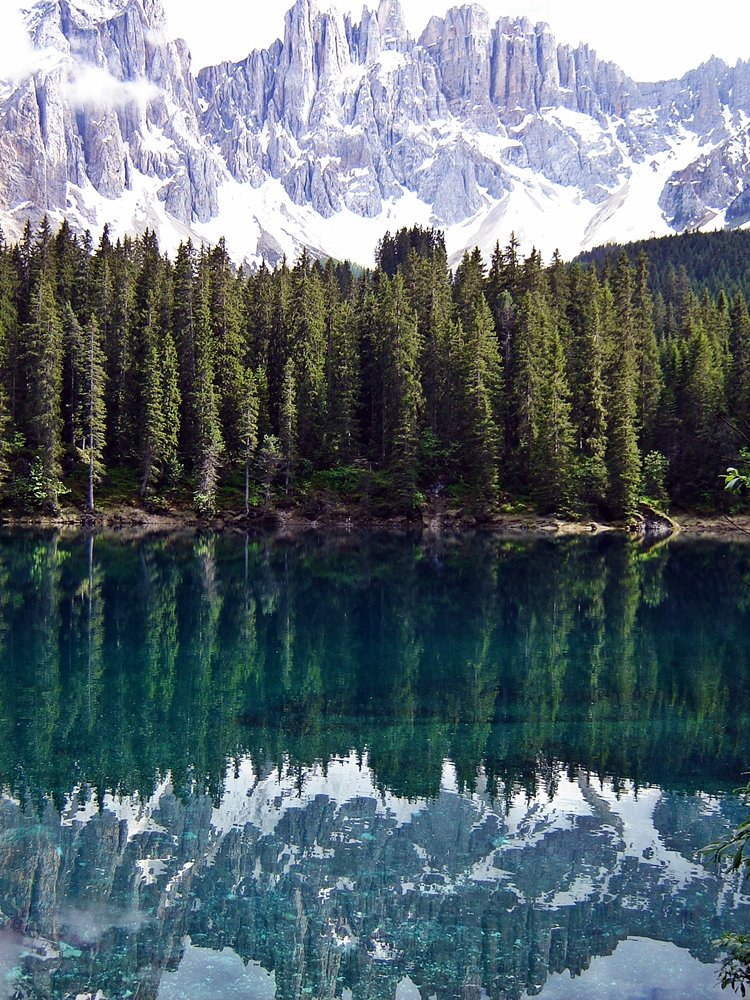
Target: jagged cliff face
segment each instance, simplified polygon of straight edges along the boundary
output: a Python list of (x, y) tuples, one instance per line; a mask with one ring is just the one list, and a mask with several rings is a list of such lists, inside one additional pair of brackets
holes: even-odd
[(679, 81), (639, 85), (587, 47), (558, 46), (547, 25), (507, 17), (494, 23), (479, 5), (467, 5), (430, 20), (419, 39), (409, 37), (398, 0), (383, 0), (358, 23), (311, 0), (299, 0), (286, 16), (284, 39), (238, 63), (216, 65), (193, 76), (185, 44), (169, 40), (160, 0), (41, 0), (29, 14), (30, 33), (40, 55), (38, 70), (26, 79), (0, 86), (0, 203), (5, 227), (15, 232), (29, 214), (67, 215), (81, 228), (113, 223), (116, 231), (156, 227), (169, 246), (190, 233), (209, 241), (225, 233), (235, 257), (276, 260), (306, 247), (314, 252), (368, 261), (375, 243), (387, 228), (416, 222), (444, 227), (453, 255), (476, 243), (486, 249), (515, 230), (524, 244), (571, 254), (599, 242), (700, 227), (744, 224), (750, 216), (745, 182), (750, 172), (750, 62), (730, 68), (714, 58)]

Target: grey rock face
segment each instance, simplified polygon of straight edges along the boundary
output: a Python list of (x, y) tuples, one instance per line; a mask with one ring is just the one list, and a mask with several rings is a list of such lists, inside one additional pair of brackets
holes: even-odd
[(732, 225), (741, 225), (740, 218), (746, 210), (745, 186), (750, 182), (750, 129), (746, 128), (732, 136), (698, 159), (687, 168), (672, 175), (661, 196), (660, 204), (670, 224), (675, 230), (680, 231), (705, 225), (723, 210), (727, 208), (727, 222)]
[(103, 7), (100, 19), (79, 8), (73, 0), (58, 0), (36, 6), (30, 34), (38, 48), (54, 51), (58, 58), (52, 70), (39, 69), (0, 105), (0, 145), (3, 155), (0, 170), (0, 192), (4, 208), (27, 202), (38, 214), (66, 206), (68, 183), (82, 188), (90, 184), (105, 199), (122, 197), (137, 174), (163, 181), (167, 206), (181, 222), (206, 221), (218, 211), (217, 194), (219, 172), (199, 131), (196, 85), (190, 70), (190, 57), (183, 43), (167, 41), (163, 34), (165, 19), (160, 0), (118, 0)]
[[(586, 46), (558, 45), (547, 25), (505, 16), (493, 24), (483, 7), (470, 4), (432, 18), (417, 41), (408, 34), (399, 0), (380, 0), (377, 10), (364, 9), (360, 23), (308, 0), (298, 0), (286, 15), (283, 39), (237, 63), (221, 63), (193, 75), (185, 44), (168, 40), (162, 0), (40, 0), (28, 16), (33, 43), (48, 55), (28, 78), (0, 87), (0, 211), (33, 215), (96, 203), (135, 203), (146, 220), (158, 202), (182, 227), (206, 223), (218, 215), (220, 186), (231, 179), (255, 189), (275, 180), (292, 203), (328, 219), (345, 209), (363, 218), (377, 218), (390, 203), (411, 192), (429, 207), (434, 225), (447, 226), (485, 217), (488, 225), (500, 200), (540, 183), (568, 190), (594, 221), (627, 187), (635, 169), (693, 143), (697, 151), (691, 164), (681, 157), (657, 202), (667, 224), (676, 231), (722, 218), (735, 225), (747, 214), (743, 197), (749, 169), (750, 62), (731, 68), (713, 58), (678, 81), (638, 84)], [(276, 241), (266, 222), (257, 219), (264, 247)]]

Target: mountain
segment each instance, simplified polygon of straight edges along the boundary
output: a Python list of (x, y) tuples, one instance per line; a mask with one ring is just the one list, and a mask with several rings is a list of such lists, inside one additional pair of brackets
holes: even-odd
[(525, 249), (535, 244), (547, 257), (556, 247), (567, 257), (603, 242), (747, 224), (750, 215), (750, 61), (731, 67), (713, 58), (678, 81), (638, 84), (587, 46), (558, 45), (547, 25), (506, 17), (492, 24), (486, 10), (473, 3), (431, 18), (418, 40), (408, 34), (398, 0), (381, 0), (376, 11), (364, 10), (359, 23), (312, 0), (298, 0), (286, 16), (284, 38), (242, 60), (194, 71), (185, 42), (170, 40), (161, 0), (39, 0), (26, 15), (37, 64), (25, 78), (0, 84), (0, 223), (15, 236), (27, 217), (67, 216), (75, 226), (95, 230), (110, 221), (116, 233), (156, 228), (164, 245), (173, 246), (186, 237), (213, 242), (225, 234), (234, 257), (253, 263), (295, 255), (300, 249), (369, 263), (375, 244), (385, 231), (414, 223), (444, 228), (452, 258), (476, 243), (485, 251), (515, 231)]

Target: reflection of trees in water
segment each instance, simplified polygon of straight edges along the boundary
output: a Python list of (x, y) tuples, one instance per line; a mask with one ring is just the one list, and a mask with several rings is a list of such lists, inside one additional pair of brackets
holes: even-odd
[[(665, 849), (685, 859), (732, 825), (731, 805), (707, 807), (694, 792), (733, 784), (748, 762), (748, 591), (737, 581), (747, 559), (745, 547), (676, 543), (648, 554), (620, 539), (541, 541), (481, 540), (429, 549), (410, 542), (360, 539), (279, 545), (237, 537), (183, 535), (152, 540), (16, 535), (0, 541), (0, 703), (5, 733), (0, 745), (0, 778), (22, 801), (0, 800), (0, 900), (16, 931), (69, 942), (71, 951), (34, 970), (28, 997), (76, 995), (94, 984), (115, 995), (130, 981), (138, 998), (156, 997), (161, 973), (179, 963), (186, 934), (201, 948), (228, 947), (276, 972), (280, 998), (305, 995), (392, 998), (399, 979), (408, 974), (429, 997), (518, 996), (556, 970), (579, 971), (633, 933), (674, 941), (707, 961), (720, 926), (721, 884), (711, 875), (693, 876), (679, 892), (653, 859), (628, 856), (616, 812), (591, 775), (607, 776), (609, 790), (653, 782), (667, 789), (652, 816)], [(212, 832), (212, 811), (229, 785), (241, 796), (266, 782), (272, 810), (282, 788), (294, 801), (264, 834), (257, 824)], [(363, 760), (374, 784), (344, 803), (314, 793), (314, 770), (340, 769), (339, 759)], [(112, 791), (150, 796), (171, 775), (141, 833), (129, 837)], [(562, 785), (577, 788), (587, 808), (564, 828), (544, 820), (544, 800)], [(378, 801), (387, 793), (421, 803), (401, 825)], [(440, 790), (446, 759), (467, 796)], [(510, 808), (528, 810), (523, 835), (510, 831)], [(79, 804), (91, 819), (86, 825), (69, 818)], [(56, 811), (68, 802), (65, 825)]]
[(181, 536), (128, 543), (101, 538), (30, 536), (5, 540), (0, 548), (2, 669), (0, 695), (6, 737), (0, 748), (0, 774), (7, 785), (32, 797), (52, 793), (58, 803), (76, 784), (148, 794), (167, 772), (179, 788), (204, 787), (219, 796), (227, 761), (249, 751), (255, 759), (308, 763), (366, 749), (381, 786), (411, 797), (436, 793), (444, 758), (454, 760), (462, 787), (472, 787), (481, 765), (501, 791), (519, 783), (532, 789), (554, 759), (582, 766), (593, 773), (678, 784), (737, 778), (746, 764), (745, 714), (749, 704), (747, 592), (737, 581), (747, 556), (743, 547), (677, 543), (648, 554), (620, 539), (518, 542), (492, 539), (430, 550), (406, 541), (350, 539), (333, 544), (310, 539), (294, 546), (216, 536)]

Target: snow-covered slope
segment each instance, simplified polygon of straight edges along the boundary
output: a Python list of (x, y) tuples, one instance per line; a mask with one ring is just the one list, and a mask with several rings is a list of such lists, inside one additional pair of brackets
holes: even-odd
[(750, 62), (731, 68), (714, 58), (676, 82), (637, 84), (585, 46), (558, 46), (546, 25), (506, 17), (493, 24), (480, 5), (468, 5), (431, 19), (418, 41), (407, 34), (398, 0), (380, 0), (377, 11), (364, 10), (360, 23), (312, 0), (299, 0), (286, 16), (284, 39), (238, 63), (225, 63), (193, 75), (185, 43), (171, 41), (160, 0), (40, 0), (26, 15), (39, 63), (31, 76), (0, 84), (0, 222), (13, 235), (44, 212), (95, 232), (108, 222), (117, 234), (155, 227), (168, 250), (187, 237), (214, 242), (224, 234), (234, 258), (252, 263), (295, 256), (301, 250), (369, 263), (377, 240), (388, 230), (415, 223), (441, 227), (453, 259), (476, 243), (486, 252), (515, 231), (525, 250), (535, 244), (547, 257), (557, 247), (566, 257), (599, 243), (700, 228), (745, 224), (750, 218), (746, 181), (750, 175)]

